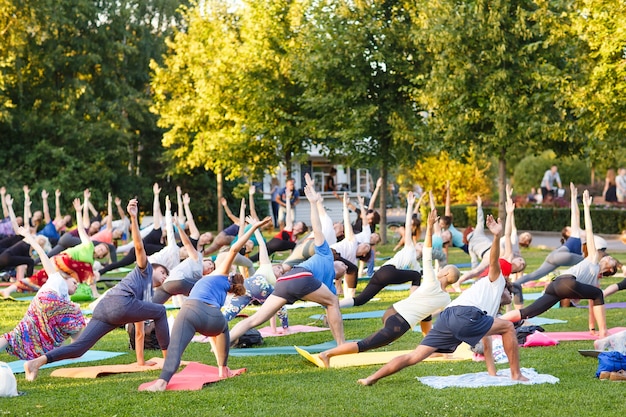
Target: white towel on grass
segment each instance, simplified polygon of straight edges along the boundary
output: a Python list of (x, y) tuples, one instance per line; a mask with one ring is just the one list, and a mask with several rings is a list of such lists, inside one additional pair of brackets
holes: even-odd
[(521, 368), (522, 374), (530, 381), (519, 381), (510, 379), (510, 369), (506, 368), (497, 372), (497, 376), (491, 376), (486, 372), (473, 373), (460, 375), (416, 377), (419, 381), (433, 388), (442, 388), (455, 387), (474, 388), (492, 386), (505, 386), (519, 384), (534, 384), (549, 383), (554, 384), (559, 382), (559, 378), (546, 374), (539, 374), (532, 368)]

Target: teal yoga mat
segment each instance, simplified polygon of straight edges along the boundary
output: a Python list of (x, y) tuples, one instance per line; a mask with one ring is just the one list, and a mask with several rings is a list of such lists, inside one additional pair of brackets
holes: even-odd
[[(385, 310), (378, 310), (376, 311), (360, 312), (356, 313), (342, 314), (343, 320), (362, 319), (371, 318), (382, 318)], [(320, 314), (309, 316), (310, 319), (321, 320), (324, 315)]]
[[(63, 360), (43, 365), (40, 369), (70, 365), (78, 363), (95, 361), (107, 359), (126, 354), (125, 352), (114, 352), (93, 350), (89, 350), (82, 356), (78, 358)], [(24, 363), (27, 361), (19, 360), (8, 363), (14, 373), (24, 373)]]

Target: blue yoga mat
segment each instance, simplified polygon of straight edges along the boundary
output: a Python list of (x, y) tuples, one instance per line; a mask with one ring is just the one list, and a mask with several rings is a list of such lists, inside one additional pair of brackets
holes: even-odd
[[(382, 318), (385, 310), (376, 310), (378, 311), (358, 312), (359, 313), (342, 314), (342, 318), (345, 320), (359, 319), (370, 318)], [(322, 319), (324, 315), (320, 314), (316, 315), (309, 316), (310, 319), (318, 320)]]
[(534, 317), (525, 321), (531, 324), (531, 325), (535, 325), (539, 326), (551, 324), (563, 324), (568, 322), (564, 320), (555, 319), (540, 317)]
[[(293, 346), (276, 346), (278, 347), (239, 348), (230, 349), (229, 356), (264, 356), (269, 355), (294, 354), (298, 354), (298, 353)], [(335, 340), (319, 344), (307, 346), (302, 346), (302, 348), (312, 353), (318, 353), (337, 346)]]
[[(78, 363), (95, 361), (107, 359), (126, 354), (125, 352), (114, 352), (93, 350), (89, 350), (82, 356), (78, 358), (63, 360), (43, 365), (40, 369), (63, 366), (66, 365), (72, 365)], [(27, 361), (19, 360), (8, 363), (14, 373), (24, 373), (24, 363)]]

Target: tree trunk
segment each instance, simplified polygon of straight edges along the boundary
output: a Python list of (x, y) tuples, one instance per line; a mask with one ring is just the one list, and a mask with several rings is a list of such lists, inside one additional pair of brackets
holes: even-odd
[(223, 207), (221, 203), (221, 199), (223, 195), (223, 178), (222, 171), (220, 170), (216, 173), (217, 189), (217, 203), (218, 207), (217, 214), (217, 224), (218, 232), (221, 232), (224, 228), (224, 211)]
[(506, 149), (502, 148), (500, 152), (499, 164), (498, 169), (498, 188), (499, 192), (498, 209), (498, 216), (504, 225), (506, 218), (505, 200), (506, 202), (506, 185), (507, 181), (506, 174)]

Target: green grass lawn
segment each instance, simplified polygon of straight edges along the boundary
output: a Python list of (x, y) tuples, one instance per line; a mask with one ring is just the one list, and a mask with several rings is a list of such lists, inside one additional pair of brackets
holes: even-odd
[[(626, 383), (601, 381), (594, 377), (598, 360), (579, 355), (578, 349), (593, 349), (592, 342), (562, 342), (558, 346), (520, 349), (522, 366), (559, 377), (559, 384), (468, 389), (451, 388), (440, 390), (430, 388), (415, 380), (417, 376), (459, 374), (484, 371), (484, 363), (471, 361), (422, 363), (384, 379), (372, 387), (362, 387), (355, 381), (374, 372), (379, 366), (371, 366), (342, 369), (319, 369), (297, 355), (231, 357), (228, 364), (232, 369), (246, 367), (247, 372), (241, 376), (210, 385), (199, 391), (154, 393), (139, 393), (136, 387), (159, 376), (158, 371), (102, 377), (94, 380), (50, 378), (53, 369), (42, 369), (36, 382), (26, 383), (23, 374), (17, 374), (18, 390), (26, 392), (21, 398), (0, 398), (0, 414), (11, 416), (244, 416), (495, 416), (499, 415), (520, 416), (622, 416), (624, 412), (624, 395)], [(83, 366), (134, 362), (134, 352), (128, 350), (128, 335), (121, 329), (108, 334), (93, 349), (128, 352), (128, 354), (105, 361), (81, 364)], [(544, 313), (544, 317), (567, 320), (566, 324), (545, 326), (548, 331), (587, 330), (587, 310), (576, 308), (556, 308)], [(265, 346), (310, 345), (331, 340), (330, 331), (292, 335), (265, 339)], [(9, 331), (21, 317), (28, 306), (28, 302), (1, 302), (0, 331)], [(346, 340), (361, 338), (380, 328), (380, 319), (344, 320)], [(344, 310), (348, 312), (379, 310), (408, 295), (408, 291), (382, 291), (378, 298), (362, 307)], [(216, 365), (208, 344), (191, 343), (182, 359)], [(308, 317), (323, 312), (323, 308), (302, 308), (289, 311), (290, 324), (322, 324)], [(391, 350), (412, 349), (422, 340), (421, 332), (411, 332), (385, 349)], [(609, 309), (606, 314), (609, 327), (626, 326), (626, 312), (619, 309)], [(541, 263), (548, 251), (528, 250), (525, 254), (531, 271)], [(469, 258), (457, 250), (452, 250), (449, 257), (453, 263), (466, 263)], [(620, 292), (609, 298), (607, 302), (626, 301), (626, 292)], [(391, 244), (380, 248), (381, 256), (390, 255)], [(14, 357), (1, 353), (0, 361), (14, 361)], [(603, 281), (603, 287), (619, 280), (611, 277)], [(508, 365), (497, 365), (501, 370)]]

